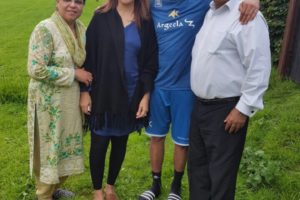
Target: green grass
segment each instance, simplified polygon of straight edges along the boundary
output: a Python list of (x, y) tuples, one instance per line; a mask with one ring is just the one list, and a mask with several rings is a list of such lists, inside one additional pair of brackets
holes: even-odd
[[(34, 195), (34, 186), (29, 174), (29, 169), (28, 165), (29, 161), (28, 152), (26, 121), (26, 106), (22, 104), (14, 104), (4, 104), (0, 106), (0, 170), (1, 168), (0, 175), (1, 179), (0, 186), (0, 197), (6, 196), (6, 199), (33, 199)], [(147, 136), (135, 133), (131, 135), (128, 145), (128, 151), (126, 156), (126, 160), (122, 168), (117, 184), (117, 190), (121, 199), (136, 199), (137, 194), (141, 192), (150, 185), (150, 169), (148, 152), (149, 140)], [(85, 160), (86, 172), (79, 176), (70, 177), (65, 186), (76, 192), (77, 196), (75, 199), (86, 199), (90, 197), (92, 189), (91, 188), (91, 182), (88, 167), (89, 134), (84, 137), (85, 149)], [(166, 161), (164, 164), (163, 181), (164, 185), (163, 186), (164, 194), (161, 199), (166, 196), (167, 191), (169, 191), (169, 185), (171, 181), (172, 172), (172, 145), (168, 137), (168, 148), (166, 152)], [(187, 195), (187, 179), (185, 176), (184, 185), (184, 195)]]
[[(254, 116), (251, 121), (246, 145), (256, 149), (264, 150), (269, 158), (281, 162), (281, 171), (275, 182), (270, 186), (263, 186), (255, 190), (249, 189), (246, 185), (246, 177), (240, 174), (238, 179), (236, 199), (243, 200), (300, 200), (300, 129), (299, 125), (300, 113), (300, 86), (288, 81), (282, 82), (279, 78), (276, 73), (273, 73), (270, 88), (265, 97), (265, 109)], [(1, 179), (0, 186), (0, 196), (6, 196), (6, 199), (32, 199), (34, 196), (34, 185), (29, 175), (28, 162), (28, 149), (26, 127), (26, 104), (8, 103), (0, 105), (0, 175)], [(149, 138), (144, 135), (132, 134), (129, 140), (127, 155), (116, 186), (119, 195), (121, 199), (136, 199), (137, 195), (151, 184), (150, 173), (149, 154), (148, 150), (149, 144)], [(84, 137), (85, 151), (85, 160), (86, 172), (81, 175), (72, 177), (66, 182), (66, 187), (76, 192), (77, 196), (73, 199), (90, 199), (92, 190), (88, 166), (89, 134)], [(173, 164), (172, 157), (173, 145), (169, 138), (167, 138), (166, 154), (163, 173), (163, 196), (159, 199), (165, 199), (168, 192), (173, 172), (172, 168)], [(183, 195), (184, 199), (188, 199), (188, 193), (187, 178), (185, 174), (183, 185)]]
[[(30, 34), (38, 22), (49, 17), (54, 12), (55, 6), (55, 1), (43, 0), (8, 0), (2, 0), (0, 3), (0, 19), (1, 17), (0, 26), (0, 57), (1, 55), (0, 64), (0, 102), (13, 102), (22, 103), (26, 102), (28, 80), (27, 73), (27, 50)], [(93, 14), (93, 10), (100, 4), (95, 0), (88, 0), (81, 20), (87, 25)]]
[[(55, 1), (43, 0), (30, 0), (24, 1), (16, 0), (4, 1), (0, 2), (0, 50), (0, 178), (0, 199), (11, 200), (34, 199), (34, 183), (29, 174), (29, 163), (26, 121), (26, 102), (28, 78), (26, 70), (27, 48), (29, 36), (35, 25), (40, 21), (50, 16), (54, 9)], [(269, 89), (265, 97), (265, 109), (254, 116), (250, 123), (246, 145), (256, 150), (263, 150), (269, 159), (280, 162), (280, 174), (272, 185), (263, 185), (257, 189), (248, 188), (246, 184), (247, 177), (239, 173), (237, 188), (236, 200), (300, 200), (300, 86), (288, 80), (282, 81), (274, 70), (273, 71)], [(129, 140), (128, 149), (125, 161), (116, 185), (117, 191), (121, 199), (125, 200), (136, 199), (137, 195), (150, 186), (149, 138), (144, 135), (132, 134)], [(84, 137), (85, 153), (85, 162), (86, 170), (84, 174), (72, 177), (66, 182), (66, 187), (77, 193), (75, 200), (91, 199), (92, 189), (88, 166), (89, 134)], [(163, 194), (159, 200), (166, 199), (173, 172), (173, 163), (172, 159), (173, 145), (169, 137), (167, 137), (166, 154), (163, 171)], [(95, 0), (88, 0), (82, 19), (87, 25), (95, 8), (100, 3)], [(188, 199), (188, 187), (186, 174), (183, 183), (183, 199)]]

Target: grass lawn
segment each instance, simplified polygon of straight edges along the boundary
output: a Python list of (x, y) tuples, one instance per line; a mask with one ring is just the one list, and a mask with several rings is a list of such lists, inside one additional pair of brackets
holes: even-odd
[[(26, 100), (28, 79), (26, 71), (27, 47), (30, 34), (36, 24), (40, 21), (50, 16), (54, 9), (55, 1), (43, 0), (29, 0), (25, 1), (15, 0), (6, 1), (2, 0), (0, 4), (0, 53), (0, 175), (0, 199), (11, 200), (24, 200), (34, 199), (34, 185), (29, 173), (29, 168), (26, 120)], [(261, 174), (265, 177), (276, 178), (269, 184), (260, 184), (256, 187), (250, 187), (248, 181), (250, 177), (240, 172), (238, 179), (236, 199), (241, 200), (300, 200), (300, 86), (288, 80), (282, 81), (274, 70), (273, 71), (269, 89), (265, 97), (265, 110), (258, 112), (251, 120), (246, 145), (255, 151), (261, 150), (265, 153), (264, 161), (276, 161), (279, 165), (279, 173), (276, 177), (271, 173), (266, 173), (268, 168), (252, 161), (254, 168), (261, 169)], [(127, 155), (116, 186), (120, 199), (125, 200), (137, 199), (137, 195), (150, 186), (149, 142), (149, 138), (144, 135), (132, 134), (129, 140)], [(91, 199), (91, 182), (88, 168), (89, 134), (84, 137), (85, 151), (85, 162), (86, 170), (84, 174), (72, 177), (68, 180), (65, 186), (77, 193), (76, 200), (82, 200)], [(171, 139), (167, 138), (166, 154), (163, 173), (163, 194), (159, 200), (166, 199), (173, 172), (173, 164), (172, 157), (173, 145)], [(82, 19), (87, 25), (91, 17), (94, 9), (100, 3), (95, 0), (88, 0)], [(183, 199), (188, 199), (188, 187), (186, 174), (183, 183)]]

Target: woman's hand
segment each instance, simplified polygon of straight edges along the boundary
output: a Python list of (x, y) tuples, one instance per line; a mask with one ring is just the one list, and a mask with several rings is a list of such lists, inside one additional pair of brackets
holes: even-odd
[(86, 114), (89, 115), (90, 115), (91, 107), (91, 98), (89, 92), (81, 92), (80, 97), (80, 103), (81, 111)]
[(149, 109), (149, 105), (150, 93), (146, 93), (143, 97), (141, 101), (140, 102), (138, 110), (136, 114), (136, 118), (138, 118), (136, 119), (146, 117)]
[(75, 69), (75, 79), (78, 81), (83, 83), (87, 86), (89, 86), (89, 85), (92, 81), (93, 77), (92, 79), (92, 74), (89, 72), (85, 71), (85, 69), (83, 68), (79, 68)]
[(242, 24), (246, 24), (250, 21), (254, 19), (257, 14), (258, 11), (260, 6), (260, 1), (258, 0), (244, 0), (240, 5), (239, 9), (241, 14), (240, 17), (240, 21)]

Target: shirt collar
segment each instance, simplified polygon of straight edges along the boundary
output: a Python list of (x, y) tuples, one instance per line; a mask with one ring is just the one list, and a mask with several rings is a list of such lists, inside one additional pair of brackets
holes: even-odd
[(221, 9), (224, 9), (224, 6), (227, 10), (228, 9), (231, 11), (240, 0), (230, 0), (222, 6), (220, 8), (216, 9), (215, 4), (216, 3), (212, 0), (210, 4), (210, 9), (214, 11)]

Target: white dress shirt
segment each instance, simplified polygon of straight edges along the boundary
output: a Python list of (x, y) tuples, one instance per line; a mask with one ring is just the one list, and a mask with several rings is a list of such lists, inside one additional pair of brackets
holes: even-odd
[(268, 28), (267, 24), (260, 11), (254, 20), (245, 25), (241, 25), (239, 21), (240, 12), (239, 11), (239, 0), (231, 0), (216, 10), (213, 0), (210, 5), (210, 9), (207, 13), (202, 27), (196, 37), (192, 53), (191, 78), (191, 86), (192, 90), (198, 97), (206, 99), (222, 98), (240, 96), (240, 99), (236, 106), (239, 111), (245, 115), (250, 116), (254, 114), (256, 110), (263, 108), (263, 102), (262, 97), (267, 88), (271, 69), (271, 63), (270, 46)]

